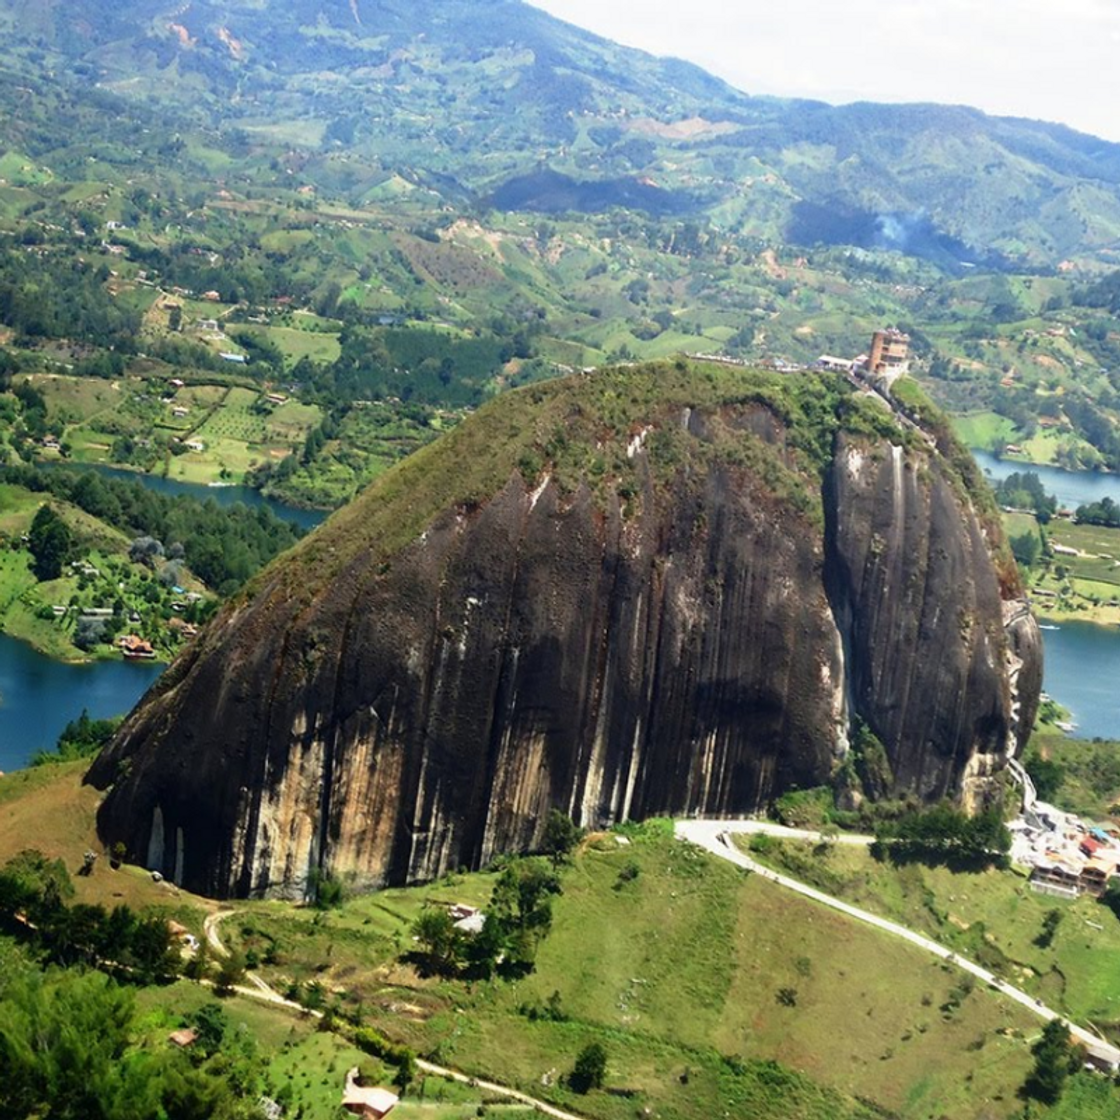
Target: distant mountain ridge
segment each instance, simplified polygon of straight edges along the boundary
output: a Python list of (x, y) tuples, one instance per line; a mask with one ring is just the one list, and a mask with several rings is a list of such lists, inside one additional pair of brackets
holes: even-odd
[(671, 213), (703, 213), (722, 226), (766, 239), (864, 244), (895, 229), (925, 229), (922, 240), (897, 246), (948, 261), (1011, 260), (1051, 266), (1065, 257), (1120, 251), (1120, 146), (1059, 126), (987, 115), (961, 106), (857, 104), (843, 107), (747, 96), (685, 61), (657, 59), (582, 31), (518, 0), (291, 0), (0, 0), (0, 65), (98, 87), (208, 123), (284, 142), (307, 158), (309, 174), (343, 192), (372, 165), (403, 174), (452, 200), (502, 204), (503, 190), (537, 173), (569, 177), (573, 189), (541, 198), (513, 190), (515, 205), (547, 211), (596, 205), (606, 182), (620, 205), (657, 210), (652, 199), (672, 197)]

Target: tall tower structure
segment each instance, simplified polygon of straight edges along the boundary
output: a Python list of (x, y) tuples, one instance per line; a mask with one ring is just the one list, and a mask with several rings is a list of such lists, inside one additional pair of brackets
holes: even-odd
[(866, 364), (868, 374), (903, 374), (908, 372), (909, 368), (908, 350), (910, 338), (904, 333), (892, 328), (875, 331), (872, 337), (870, 352)]

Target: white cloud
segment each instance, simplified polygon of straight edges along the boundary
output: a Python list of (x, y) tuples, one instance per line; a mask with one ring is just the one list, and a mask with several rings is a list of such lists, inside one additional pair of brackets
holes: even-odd
[(829, 100), (933, 101), (974, 105), (989, 112), (1062, 122), (1110, 139), (1120, 140), (1120, 71), (1115, 56), (1120, 34), (1120, 4), (1107, 0), (951, 0), (830, 0), (782, 0), (781, 4), (753, 3), (733, 7), (724, 0), (693, 0), (686, 6), (653, 0), (636, 7), (631, 0), (536, 0), (537, 5), (567, 20), (629, 45), (693, 60), (748, 92), (811, 97)]

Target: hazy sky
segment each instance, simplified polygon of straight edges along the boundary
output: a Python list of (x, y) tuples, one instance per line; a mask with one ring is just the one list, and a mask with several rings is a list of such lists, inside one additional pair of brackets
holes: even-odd
[(746, 92), (811, 97), (835, 103), (857, 100), (961, 102), (994, 113), (1063, 122), (1081, 130), (1120, 142), (1120, 0), (776, 0), (637, 0), (530, 0), (551, 13), (614, 40), (661, 55), (673, 55), (694, 61)]

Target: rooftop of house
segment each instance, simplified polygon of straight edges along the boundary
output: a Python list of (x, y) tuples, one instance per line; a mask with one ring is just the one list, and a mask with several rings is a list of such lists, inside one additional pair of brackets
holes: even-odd
[(382, 1117), (388, 1114), (399, 1102), (398, 1096), (387, 1089), (362, 1086), (358, 1084), (358, 1069), (355, 1067), (348, 1072), (342, 1103), (343, 1108), (360, 1115), (372, 1115)]

